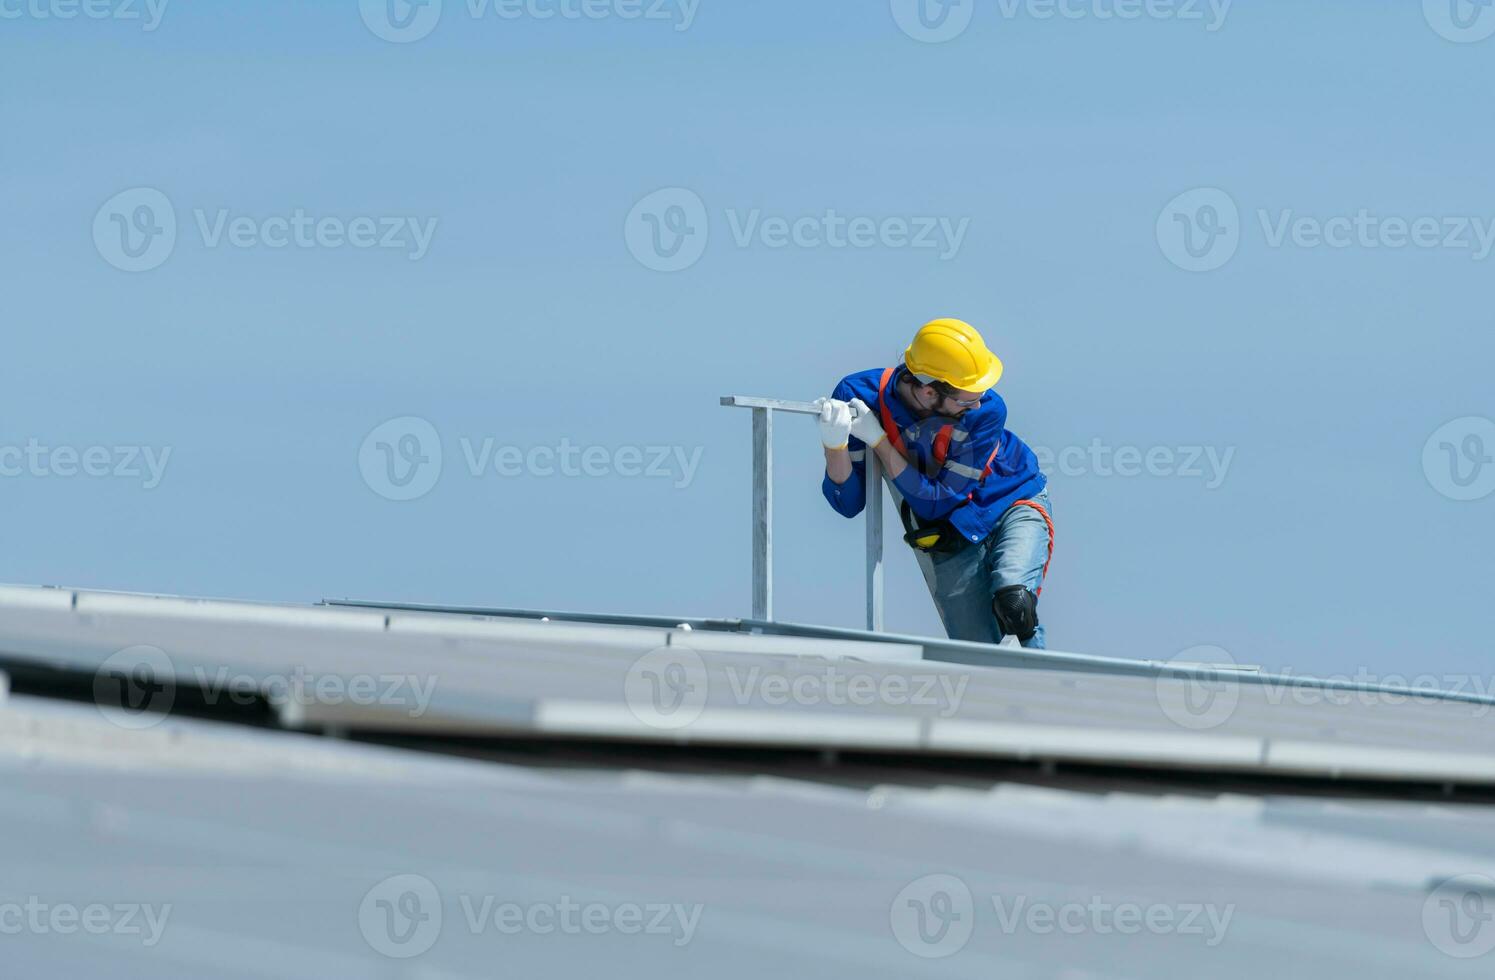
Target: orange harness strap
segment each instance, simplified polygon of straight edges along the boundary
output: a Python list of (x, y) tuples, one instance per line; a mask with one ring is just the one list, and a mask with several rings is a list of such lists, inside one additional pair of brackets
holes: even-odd
[[(903, 455), (907, 455), (899, 429), (887, 406), (885, 395), (895, 369), (886, 368), (879, 383), (878, 406), (882, 425), (892, 445)], [(1011, 507), (1027, 506), (1038, 512), (1045, 522), (1049, 535), (1048, 552), (1041, 578), (1046, 579), (1052, 560), (1055, 544), (1055, 531), (1052, 519), (1045, 508), (1034, 500), (1025, 499), (1014, 502)], [(936, 461), (943, 466), (948, 456), (948, 448), (954, 425), (945, 425), (936, 436), (933, 449)], [(1000, 451), (1000, 440), (987, 462), (981, 478), (983, 482), (993, 471), (995, 459)], [(1043, 588), (1041, 583), (1035, 595), (1041, 596)], [(966, 499), (971, 500), (974, 496), (974, 489)]]
[[(882, 426), (892, 445), (907, 459), (907, 452), (899, 429), (887, 405), (884, 394), (896, 369), (886, 368), (879, 383), (878, 406)], [(947, 424), (937, 433), (933, 443), (933, 455), (936, 463), (943, 467), (946, 462), (954, 428), (953, 424)], [(982, 473), (982, 482), (991, 475), (996, 457), (1000, 451), (1001, 445), (1000, 440), (990, 456)], [(974, 491), (967, 498), (973, 497)]]
[[(896, 369), (890, 367), (885, 370), (881, 378), (878, 395), (878, 405), (881, 423), (886, 434), (893, 445), (901, 454), (908, 457), (899, 428), (893, 418), (887, 405), (885, 396), (887, 387)], [(948, 436), (944, 442), (948, 447)], [(940, 460), (942, 466), (944, 460)]]
[[(1034, 509), (1041, 515), (1047, 527), (1049, 536), (1048, 555), (1042, 573), (1042, 579), (1046, 579), (1052, 559), (1055, 543), (1055, 531), (1053, 522), (1045, 508), (1033, 500), (1020, 500), (1013, 503), (1012, 508), (1024, 506)], [(1042, 583), (1034, 595), (1040, 596), (1043, 590)]]

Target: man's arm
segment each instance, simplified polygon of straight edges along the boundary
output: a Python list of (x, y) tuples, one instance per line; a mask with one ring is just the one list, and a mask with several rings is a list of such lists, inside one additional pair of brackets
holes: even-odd
[(909, 468), (908, 460), (889, 440), (885, 439), (874, 450), (884, 470), (890, 479), (896, 483), (901, 474)]
[[(852, 411), (846, 402), (837, 397), (821, 400), (820, 430), (826, 461), (826, 474), (822, 484), (823, 495), (837, 512), (848, 518), (856, 517), (865, 508), (865, 461), (859, 465), (852, 457), (850, 428), (852, 419)], [(843, 395), (843, 385), (838, 385), (834, 395)]]
[(854, 474), (853, 462), (850, 455), (849, 446), (837, 448), (824, 447), (827, 477), (836, 485), (844, 485)]
[(959, 459), (949, 459), (935, 479), (928, 478), (908, 461), (887, 439), (877, 416), (868, 410), (859, 414), (853, 425), (853, 436), (874, 444), (874, 450), (888, 475), (918, 517), (926, 521), (939, 520), (961, 505), (979, 482), (986, 462), (998, 447), (1004, 428), (1004, 419), (1000, 412), (983, 413), (983, 417), (969, 419), (973, 426)]

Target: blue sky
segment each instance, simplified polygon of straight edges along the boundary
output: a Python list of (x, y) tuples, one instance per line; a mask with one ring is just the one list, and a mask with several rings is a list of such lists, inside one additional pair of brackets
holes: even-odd
[[(663, 16), (626, 19), (627, 0), (595, 0), (596, 18), (555, 16), (560, 0), (496, 7), (446, 0), (426, 37), (394, 42), (375, 36), (357, 2), (167, 3), (150, 31), (145, 1), (94, 0), (109, 17), (60, 19), (63, 0), (0, 3), (0, 248), (6, 340), (0, 446), (52, 452), (1, 480), (0, 581), (293, 600), (338, 596), (723, 616), (749, 612), (749, 418), (716, 404), (728, 392), (813, 399), (850, 371), (891, 363), (921, 321), (949, 314), (973, 321), (1009, 366), (1001, 385), (1014, 432), (1071, 464), (1051, 477), (1060, 540), (1042, 611), (1055, 649), (1162, 658), (1208, 643), (1244, 662), (1319, 671), (1482, 672), (1487, 662), (1495, 505), (1492, 482), (1492, 257), (1479, 242), (1495, 217), (1490, 108), (1495, 46), (1466, 0), (1257, 0), (1228, 7), (1157, 3), (1155, 16), (1119, 17), (1117, 0), (1072, 0), (1053, 18), (1041, 0), (975, 0), (964, 30), (931, 44), (900, 29), (903, 0), (837, 5), (763, 1), (653, 6)], [(776, 448), (779, 618), (857, 626), (862, 616), (861, 526), (833, 514), (819, 496), (820, 454), (813, 424), (782, 419)], [(698, 205), (684, 269), (661, 273), (636, 256), (635, 205), (661, 188)], [(442, 451), (439, 478), (417, 499), (391, 500), (376, 471), (408, 432), (375, 428), (393, 418), (423, 419)], [(170, 202), (177, 241), (156, 267), (133, 273), (110, 238), (135, 219), (142, 187)], [(910, 555), (889, 545), (889, 628), (934, 633), (939, 627)], [(1185, 219), (1209, 224), (1197, 204), (1229, 202), (1233, 237), (1189, 272), (1169, 202), (1200, 188)], [(864, 249), (827, 244), (825, 212), (880, 229)], [(543, 452), (598, 447), (588, 472), (550, 473)], [(1156, 456), (1155, 474), (1114, 475), (1103, 461), (1120, 449)], [(108, 450), (90, 477), (57, 448)], [(935, 228), (925, 249), (898, 235), (898, 221)], [(775, 248), (773, 218), (805, 232)], [(1426, 244), (1393, 247), (1421, 219)]]

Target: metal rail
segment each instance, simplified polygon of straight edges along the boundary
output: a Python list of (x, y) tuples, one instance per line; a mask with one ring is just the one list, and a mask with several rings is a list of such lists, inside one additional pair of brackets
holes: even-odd
[(1294, 688), (1368, 693), (1495, 706), (1495, 696), (1474, 691), (1460, 691), (1340, 678), (1265, 672), (1250, 666), (1129, 659), (992, 645), (970, 641), (761, 620), (632, 615), (477, 606), (465, 606), (336, 598), (320, 600), (323, 606), (539, 620), (605, 625), (638, 626), (671, 629), (689, 625), (692, 629), (737, 632), (756, 631), (771, 635), (922, 645), (925, 660), (965, 666), (1048, 670), (1154, 678), (1164, 677), (1220, 681), (1290, 690)]
[[(783, 413), (816, 416), (819, 410), (812, 403), (750, 396), (724, 396), (719, 400), (722, 406), (751, 409), (753, 416), (752, 577), (752, 619), (771, 623), (774, 619), (772, 577), (773, 539), (772, 438), (774, 413)], [(884, 627), (883, 497), (880, 465), (874, 453), (867, 451), (865, 483), (867, 489), (865, 515), (866, 564), (865, 593), (866, 609), (865, 622), (867, 631), (880, 632)]]

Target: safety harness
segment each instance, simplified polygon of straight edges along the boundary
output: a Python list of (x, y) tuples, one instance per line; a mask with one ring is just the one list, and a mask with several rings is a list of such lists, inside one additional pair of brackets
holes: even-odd
[[(962, 549), (968, 543), (963, 535), (946, 519), (923, 524), (913, 515), (911, 506), (905, 498), (900, 505), (900, 517), (905, 528), (904, 541), (915, 549), (927, 553), (952, 554)], [(886, 395), (889, 384), (895, 373), (895, 368), (886, 368), (881, 378), (878, 393), (878, 407), (882, 427), (893, 447), (908, 458), (901, 432), (888, 407)], [(936, 435), (932, 446), (934, 460), (942, 469), (947, 461), (954, 428), (953, 424), (946, 424)], [(1042, 574), (1046, 578), (1053, 554), (1055, 535), (1053, 523), (1045, 508), (1035, 501), (1026, 499), (1014, 502), (1012, 507), (1025, 506), (1034, 509), (1043, 517), (1049, 533), (1048, 556)], [(995, 460), (1001, 449), (1000, 437), (982, 471), (977, 487), (981, 486), (994, 470)], [(974, 488), (956, 508), (965, 507), (974, 500)], [(1041, 586), (1034, 595), (1041, 595)]]

